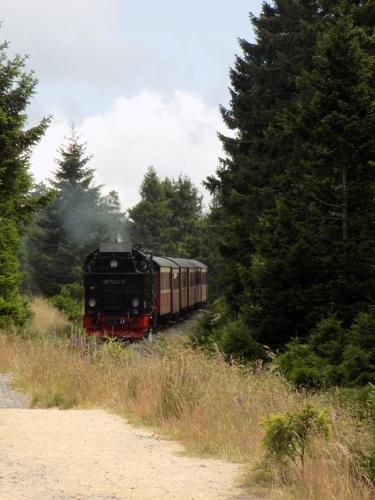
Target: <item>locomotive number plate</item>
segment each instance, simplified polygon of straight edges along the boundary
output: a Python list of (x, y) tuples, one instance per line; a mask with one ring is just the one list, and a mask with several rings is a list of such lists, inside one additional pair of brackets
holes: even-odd
[(103, 279), (103, 285), (108, 285), (113, 286), (124, 285), (126, 284), (126, 280), (124, 279)]

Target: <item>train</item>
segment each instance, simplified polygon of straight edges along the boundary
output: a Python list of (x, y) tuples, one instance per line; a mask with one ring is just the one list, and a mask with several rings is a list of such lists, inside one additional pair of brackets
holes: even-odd
[(87, 334), (102, 337), (116, 338), (130, 341), (145, 338), (151, 339), (156, 326), (162, 322), (186, 313), (204, 304), (208, 298), (208, 269), (206, 265), (196, 260), (181, 258), (156, 256), (136, 245), (126, 242), (102, 242), (98, 249), (89, 255), (85, 260), (83, 267), (84, 301), (84, 312), (83, 325)]

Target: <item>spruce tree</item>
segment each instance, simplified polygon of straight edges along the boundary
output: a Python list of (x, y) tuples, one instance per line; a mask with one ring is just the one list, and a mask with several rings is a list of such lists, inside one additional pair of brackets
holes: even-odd
[(133, 243), (142, 245), (156, 254), (162, 255), (165, 247), (166, 237), (165, 233), (167, 229), (167, 221), (169, 221), (169, 209), (165, 194), (165, 187), (153, 167), (149, 167), (144, 177), (140, 190), (141, 201), (128, 211), (130, 223), (131, 238)]
[(48, 119), (44, 119), (36, 126), (29, 129), (25, 128), (27, 120), (26, 109), (34, 93), (37, 82), (32, 73), (25, 71), (25, 59), (17, 56), (12, 59), (7, 58), (7, 44), (3, 43), (0, 47), (0, 327), (6, 325), (10, 322), (22, 322), (25, 317), (26, 308), (19, 296), (20, 273), (17, 255), (20, 243), (20, 229), (40, 203), (42, 199), (29, 196), (32, 185), (32, 179), (29, 172), (29, 161), (32, 147), (40, 141), (48, 124)]
[(169, 217), (168, 244), (164, 250), (168, 255), (186, 257), (198, 257), (201, 251), (202, 244), (201, 239), (202, 205), (202, 199), (197, 189), (192, 182), (187, 176), (180, 176), (177, 181), (171, 183), (169, 191), (167, 194), (167, 201), (170, 213)]
[(97, 226), (103, 228), (103, 238), (106, 238), (110, 241), (129, 241), (129, 223), (125, 215), (122, 211), (119, 195), (116, 191), (112, 190), (106, 195), (102, 196), (97, 220)]
[[(320, 297), (316, 287), (321, 287), (320, 277), (325, 271), (316, 248), (323, 245), (323, 240), (305, 239), (300, 218), (306, 213), (304, 186), (297, 181), (307, 161), (300, 158), (302, 148), (313, 149), (316, 138), (307, 145), (311, 123), (305, 127), (305, 136), (297, 131), (296, 118), (303, 108), (302, 95), (307, 98), (307, 86), (302, 83), (306, 74), (310, 74), (317, 63), (313, 59), (319, 39), (337, 18), (337, 4), (329, 1), (275, 0), (270, 4), (265, 1), (259, 18), (251, 16), (256, 38), (253, 44), (240, 39), (243, 56), (237, 58), (231, 73), (231, 100), (228, 109), (222, 109), (224, 121), (233, 132), (231, 137), (221, 136), (226, 156), (221, 162), (216, 177), (207, 178), (207, 187), (214, 194), (221, 209), (222, 218), (216, 241), (222, 257), (223, 293), (225, 300), (225, 316), (229, 317), (226, 306), (230, 306), (232, 316), (230, 322), (238, 320), (245, 329), (241, 334), (244, 341), (244, 349), (239, 347), (238, 338), (234, 338), (230, 351), (234, 356), (236, 349), (245, 357), (256, 356), (259, 350), (247, 337), (272, 346), (282, 345), (293, 335), (304, 335), (322, 312), (335, 309), (327, 293)], [(374, 45), (371, 40), (375, 17), (373, 2), (358, 0), (350, 2), (344, 0), (341, 4), (355, 25), (362, 29), (361, 49), (368, 54), (374, 54)], [(228, 329), (226, 336), (229, 346), (231, 334)]]
[[(207, 264), (209, 271), (209, 293), (210, 301), (213, 301), (222, 294), (225, 284), (227, 284), (227, 276), (222, 272), (226, 263), (222, 253), (222, 248), (219, 243), (221, 237), (225, 232), (225, 214), (222, 206), (214, 194), (208, 210), (204, 215), (201, 222), (200, 243), (197, 247), (198, 251), (196, 258)], [(230, 288), (234, 289), (234, 285)]]
[(129, 210), (131, 236), (134, 243), (142, 244), (151, 250), (154, 254), (187, 257), (197, 256), (200, 251), (202, 211), (202, 201), (197, 189), (188, 177), (180, 176), (177, 181), (166, 178), (161, 180), (152, 166), (146, 173), (140, 191), (141, 201)]
[(296, 336), (305, 336), (323, 318), (334, 314), (348, 328), (355, 316), (375, 301), (375, 275), (373, 264), (375, 257), (375, 173), (373, 165), (375, 114), (374, 58), (366, 48), (373, 44), (363, 29), (353, 26), (353, 20), (344, 1), (343, 7), (334, 12), (323, 36), (318, 41), (312, 70), (304, 73), (299, 80), (300, 95), (296, 115), (288, 118), (284, 139), (292, 143), (293, 153), (285, 175), (278, 178), (279, 186), (276, 207), (263, 215), (256, 243), (257, 249), (247, 276), (247, 299), (251, 305), (246, 311), (248, 322), (256, 331), (260, 342), (278, 346)]
[(117, 194), (111, 193), (106, 199), (101, 196), (101, 186), (94, 185), (94, 170), (89, 165), (91, 157), (86, 154), (86, 145), (80, 141), (74, 130), (66, 145), (60, 148), (57, 163), (58, 167), (50, 183), (55, 195), (53, 202), (40, 212), (31, 230), (27, 246), (29, 250), (29, 263), (33, 280), (41, 293), (46, 296), (56, 295), (64, 285), (80, 283), (82, 266), (85, 257), (97, 248), (100, 241), (111, 239), (115, 240), (115, 224), (119, 223), (118, 231), (122, 232), (125, 223), (124, 216), (117, 212), (119, 207)]
[(218, 242), (225, 262), (223, 269), (226, 277), (224, 292), (235, 314), (240, 311), (245, 291), (242, 278), (246, 269), (250, 266), (252, 254), (255, 250), (255, 238), (259, 219), (264, 211), (274, 206), (276, 188), (275, 179), (285, 168), (286, 161), (290, 154), (290, 144), (271, 140), (267, 132), (277, 124), (278, 115), (285, 109), (294, 109), (296, 92), (296, 80), (303, 70), (311, 66), (311, 55), (324, 11), (315, 1), (277, 0), (272, 4), (264, 3), (260, 17), (250, 16), (256, 37), (255, 43), (239, 40), (243, 55), (236, 57), (235, 65), (231, 72), (231, 101), (228, 109), (222, 108), (222, 114), (227, 127), (234, 131), (234, 137), (220, 136), (226, 155), (217, 171), (217, 177), (208, 179), (207, 186), (217, 197), (223, 208), (224, 221), (222, 235)]

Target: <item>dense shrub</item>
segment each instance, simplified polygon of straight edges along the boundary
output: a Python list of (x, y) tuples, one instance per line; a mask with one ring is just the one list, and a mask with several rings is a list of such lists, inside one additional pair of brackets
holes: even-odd
[(369, 350), (372, 356), (371, 361), (374, 365), (375, 361), (375, 308), (371, 307), (367, 312), (362, 312), (358, 314), (353, 323), (352, 329), (353, 337), (353, 342), (357, 344), (364, 350)]
[(229, 306), (222, 296), (214, 302), (202, 315), (196, 328), (190, 338), (190, 342), (193, 346), (202, 348), (207, 351), (213, 352), (219, 350), (224, 353), (227, 359), (255, 360), (267, 358), (267, 352), (264, 346), (257, 342), (255, 333), (249, 330), (249, 327), (243, 319), (241, 315), (234, 317), (230, 310)]
[(11, 327), (11, 325), (16, 325), (20, 327), (24, 326), (28, 319), (30, 319), (30, 311), (28, 307), (27, 300), (23, 297), (15, 294), (11, 301), (0, 296), (0, 328), (4, 328)]
[(52, 304), (60, 310), (64, 312), (70, 320), (75, 321), (80, 321), (82, 317), (82, 286), (78, 283), (75, 283), (62, 286), (58, 295), (54, 296), (51, 300)]
[(314, 353), (310, 345), (306, 344), (302, 344), (297, 341), (293, 341), (288, 345), (288, 349), (277, 359), (277, 364), (288, 377), (292, 381), (299, 385), (311, 386), (316, 387), (322, 385), (323, 381), (323, 373), (322, 375), (323, 362), (321, 358)]
[(344, 329), (336, 317), (332, 316), (321, 321), (311, 333), (306, 343), (301, 343), (296, 340), (288, 344), (286, 351), (277, 359), (277, 364), (288, 378), (299, 385), (303, 385), (312, 387), (337, 385), (342, 384), (346, 386), (359, 386), (375, 381), (375, 311), (372, 307), (368, 312), (361, 312), (355, 319), (350, 329)]
[(214, 351), (214, 339), (213, 332), (215, 321), (215, 313), (213, 305), (203, 311), (198, 320), (196, 327), (192, 332), (189, 338), (189, 342), (192, 347), (198, 347), (208, 351)]
[(309, 343), (314, 352), (317, 355), (324, 358), (334, 365), (340, 364), (342, 357), (342, 352), (343, 346), (348, 342), (349, 332), (343, 328), (341, 322), (334, 316), (330, 316), (322, 320), (310, 334)]
[(257, 342), (253, 334), (249, 329), (248, 325), (240, 318), (222, 325), (217, 331), (216, 334), (218, 338), (218, 344), (227, 357), (236, 358), (244, 360), (252, 360), (265, 359), (267, 355), (265, 348)]

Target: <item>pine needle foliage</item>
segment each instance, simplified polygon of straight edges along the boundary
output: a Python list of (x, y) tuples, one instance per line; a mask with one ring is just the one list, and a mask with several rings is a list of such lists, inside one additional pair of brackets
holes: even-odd
[(18, 292), (20, 281), (19, 264), (16, 256), (20, 246), (20, 233), (21, 227), (44, 201), (39, 197), (30, 196), (32, 185), (32, 178), (29, 172), (29, 160), (32, 149), (41, 139), (48, 125), (49, 118), (44, 119), (34, 127), (26, 129), (27, 117), (26, 110), (34, 94), (37, 81), (32, 72), (25, 71), (25, 58), (18, 55), (10, 59), (7, 54), (8, 43), (1, 43), (0, 48), (0, 327), (12, 323), (22, 323), (26, 316), (26, 308)]
[[(228, 329), (219, 327), (225, 334), (226, 344), (248, 358), (256, 358), (262, 345), (281, 350), (293, 338), (306, 339), (322, 319), (333, 315), (349, 330), (355, 317), (375, 301), (374, 250), (375, 246), (374, 205), (375, 176), (373, 167), (375, 82), (374, 37), (373, 28), (375, 17), (373, 2), (326, 1), (276, 0), (272, 4), (264, 3), (260, 16), (251, 18), (256, 37), (255, 43), (240, 40), (243, 56), (237, 57), (231, 73), (231, 100), (228, 109), (222, 110), (224, 120), (233, 133), (231, 137), (221, 136), (226, 156), (220, 163), (216, 176), (208, 179), (207, 184), (216, 197), (222, 210), (221, 230), (216, 240), (222, 256), (223, 296), (230, 309), (227, 323), (241, 325), (241, 331), (234, 333), (233, 342), (228, 342)], [(254, 348), (248, 349), (250, 336), (254, 341)]]
[(130, 230), (133, 242), (144, 246), (155, 254), (189, 258), (193, 256), (198, 259), (202, 245), (201, 239), (202, 213), (202, 200), (197, 189), (188, 177), (180, 176), (176, 181), (168, 178), (160, 179), (154, 167), (149, 167), (144, 177), (140, 191), (141, 201), (129, 210)]
[[(104, 198), (101, 193), (101, 186), (96, 185), (94, 176), (95, 170), (90, 166), (91, 156), (87, 154), (87, 147), (73, 128), (66, 144), (60, 147), (56, 170), (50, 182), (50, 187), (54, 194), (54, 199), (46, 208), (40, 211), (36, 220), (30, 229), (26, 244), (28, 255), (28, 264), (34, 287), (45, 296), (50, 297), (58, 294), (62, 287), (66, 287), (59, 303), (63, 303), (67, 297), (68, 285), (80, 285), (83, 261), (88, 254), (98, 248), (100, 241), (110, 240), (115, 241), (118, 233), (122, 233), (126, 227), (126, 220), (120, 209), (117, 192), (112, 192)], [(75, 300), (76, 292), (70, 298)]]

